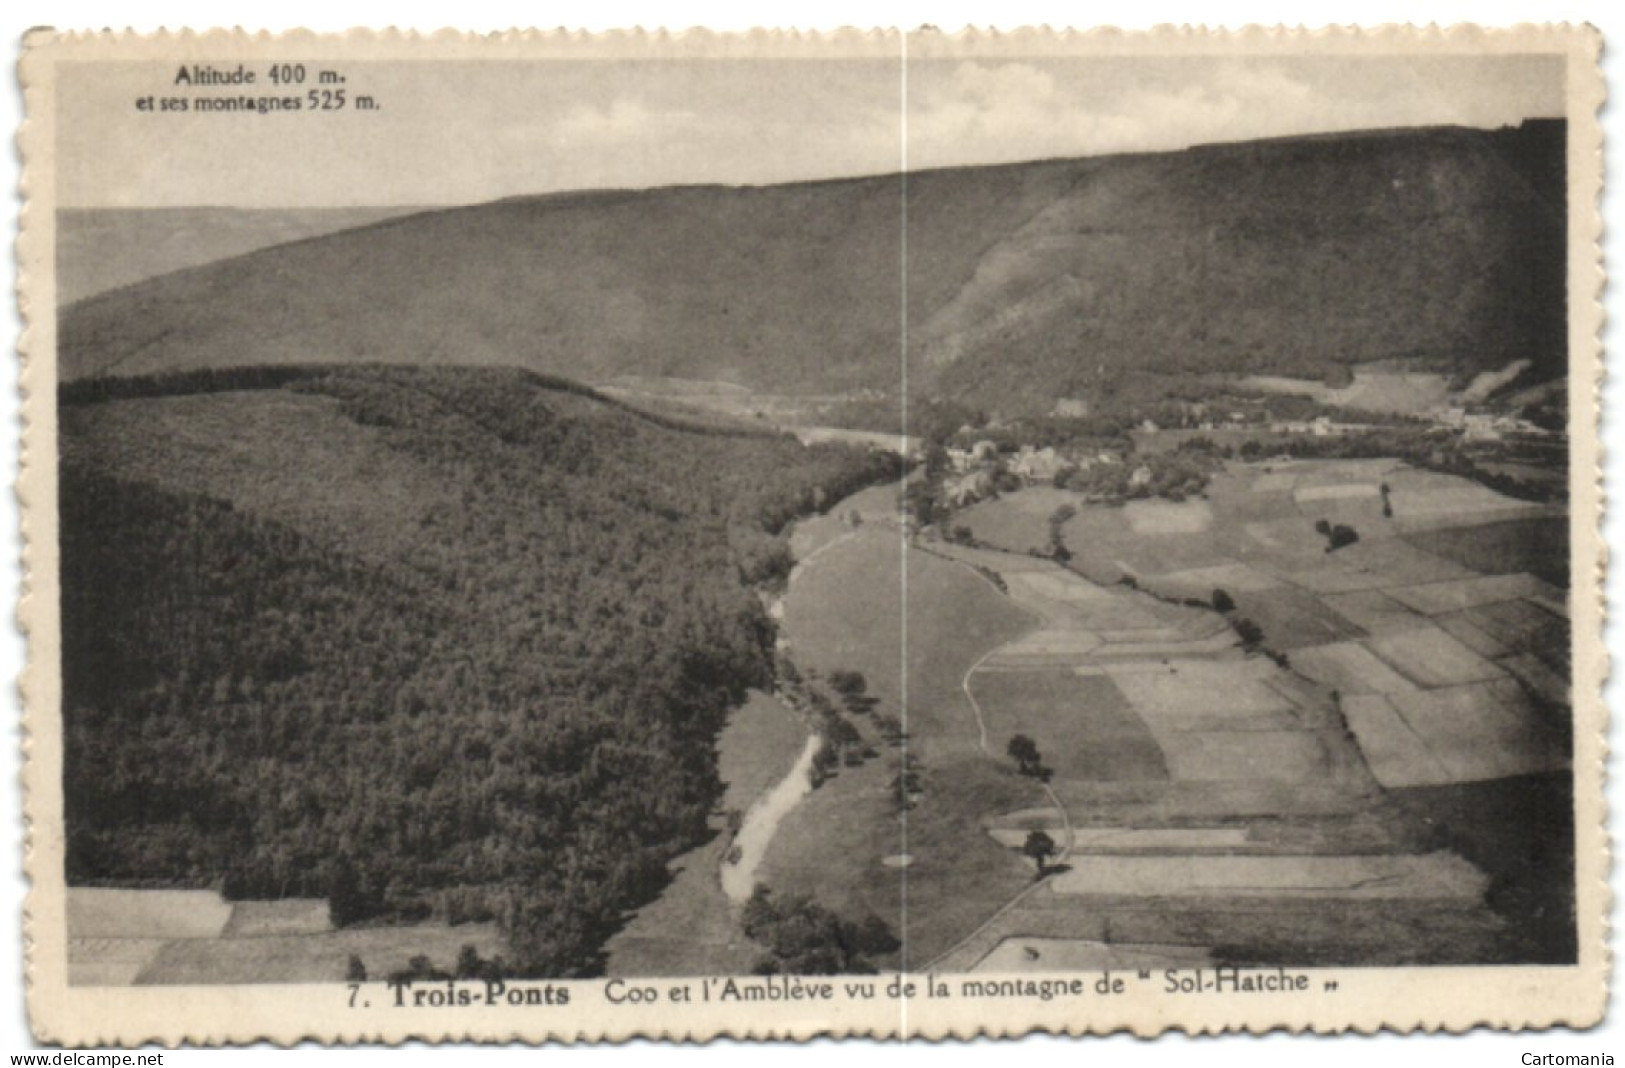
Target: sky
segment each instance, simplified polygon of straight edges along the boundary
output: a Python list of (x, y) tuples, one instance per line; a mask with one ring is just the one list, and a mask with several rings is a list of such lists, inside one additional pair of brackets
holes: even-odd
[[(1562, 60), (1537, 56), (1217, 58), (1211, 56), (914, 58), (869, 50), (865, 58), (747, 58), (331, 63), (306, 66), (340, 68), (350, 106), (337, 113), (173, 114), (137, 110), (141, 97), (231, 95), (241, 90), (175, 88), (175, 65), (132, 62), (63, 65), (58, 116), (58, 192), (62, 206), (139, 207), (172, 206), (308, 207), (454, 204), (573, 189), (697, 183), (758, 184), (917, 169), (1184, 147), (1196, 143), (1374, 127), (1449, 124), (1492, 127), (1563, 112)], [(282, 94), (262, 75), (254, 94)], [(356, 111), (355, 96), (371, 96), (375, 110)]]

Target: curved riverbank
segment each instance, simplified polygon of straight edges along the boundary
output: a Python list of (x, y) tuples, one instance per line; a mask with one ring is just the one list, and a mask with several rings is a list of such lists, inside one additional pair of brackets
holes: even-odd
[(755, 885), (755, 874), (783, 818), (812, 790), (811, 769), (822, 740), (817, 733), (810, 735), (796, 763), (789, 772), (771, 791), (759, 798), (746, 814), (721, 870), (721, 885), (731, 903), (741, 906), (750, 897)]

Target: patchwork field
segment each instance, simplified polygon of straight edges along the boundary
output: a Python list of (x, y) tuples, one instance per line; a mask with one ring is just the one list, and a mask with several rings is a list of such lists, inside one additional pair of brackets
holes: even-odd
[(994, 973), (1047, 972), (1094, 972), (1198, 967), (1212, 961), (1211, 951), (1190, 946), (1133, 944), (1042, 938), (1019, 937), (1004, 940), (974, 966), (974, 971)]
[[(1455, 478), (1379, 460), (1228, 465), (1201, 502), (1082, 505), (1062, 533), (1074, 557), (1067, 568), (1019, 554), (1044, 544), (1057, 495), (1010, 494), (972, 509), (984, 550), (940, 545), (941, 552), (998, 577), (1009, 599), (1037, 617), (1031, 630), (987, 654), (965, 680), (996, 761), (1010, 732), (1035, 738), (1049, 772), (1050, 803), (985, 817), (985, 835), (1015, 853), (1037, 827), (1062, 846), (1059, 871), (932, 964), (1021, 972), (1139, 952), (1191, 959), (1367, 963), (1503, 959), (1516, 941), (1508, 917), (1523, 921), (1537, 897), (1553, 906), (1551, 887), (1500, 896), (1480, 852), (1457, 850), (1448, 823), (1473, 820), (1455, 806), (1436, 819), (1412, 804), (1395, 808), (1387, 791), (1457, 791), (1567, 771), (1567, 602), (1549, 562), (1537, 570), (1535, 556), (1566, 556), (1562, 517)], [(1280, 660), (1244, 655), (1224, 618), (1179, 602), (1208, 599), (1222, 589)], [(1331, 552), (1318, 520), (1355, 526), (1360, 540)], [(1116, 584), (1131, 573), (1145, 593)]]
[[(1493, 831), (1457, 800), (1500, 782), (1545, 781), (1568, 770), (1566, 595), (1535, 568), (1519, 532), (1549, 538), (1554, 526), (1517, 503), (1385, 460), (1229, 466), (1202, 501), (1082, 507), (1065, 529), (1072, 567), (1029, 553), (1048, 544), (1050, 514), (1075, 495), (1047, 489), (1010, 493), (962, 512), (982, 546), (903, 540), (895, 521), (895, 491), (868, 491), (794, 532), (799, 567), (779, 612), (781, 648), (809, 678), (858, 670), (876, 703), (870, 715), (899, 719), (920, 780), (912, 809), (899, 813), (894, 786), (903, 751), (880, 744), (871, 719), (853, 718), (879, 755), (841, 767), (786, 814), (755, 876), (778, 893), (804, 893), (850, 920), (877, 917), (908, 939), (909, 955), (876, 960), (882, 966), (1041, 972), (1069, 967), (1177, 966), (1194, 962), (1365, 964), (1499, 960), (1521, 951), (1562, 957), (1562, 929), (1532, 911), (1561, 906), (1552, 875), (1487, 857), (1485, 841), (1528, 855), (1534, 847), (1503, 827)], [(727, 835), (679, 860), (672, 889), (634, 918), (609, 948), (612, 974), (747, 970), (758, 950), (742, 941), (717, 877)], [(724, 746), (729, 809), (777, 782), (804, 738), (799, 724), (766, 698), (743, 709)], [(1058, 848), (1043, 882), (1023, 851), (1032, 830), (1045, 831)], [(1043, 775), (1022, 775), (1005, 747), (1019, 733), (1036, 742)], [(1319, 518), (1356, 525), (1361, 539), (1332, 553), (1314, 525)], [(1262, 629), (1265, 654), (1243, 650), (1231, 623), (1244, 616)], [(1228, 614), (1210, 608), (1219, 589), (1236, 604)], [(1380, 514), (1386, 483), (1397, 515)], [(1437, 817), (1420, 802), (1445, 797)], [(1482, 550), (1470, 535), (1492, 531)]]

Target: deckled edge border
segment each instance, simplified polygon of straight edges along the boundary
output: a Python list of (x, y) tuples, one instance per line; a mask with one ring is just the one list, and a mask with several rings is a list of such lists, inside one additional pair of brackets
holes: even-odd
[[(54, 509), (43, 520), (40, 505), (55, 488), (55, 471), (41, 467), (37, 439), (56, 422), (40, 412), (54, 396), (54, 358), (47, 366), (34, 350), (54, 352), (54, 281), (42, 287), (53, 303), (42, 305), (37, 270), (49, 258), (36, 216), (42, 199), (54, 210), (54, 188), (35, 196), (54, 176), (54, 152), (40, 144), (39, 113), (50, 102), (31, 70), (50, 63), (49, 50), (89, 42), (129, 46), (131, 59), (160, 58), (164, 47), (301, 42), (348, 49), (360, 41), (423, 46), (426, 59), (552, 42), (608, 41), (656, 55), (666, 49), (702, 46), (733, 55), (840, 45), (850, 48), (884, 48), (905, 32), (895, 28), (717, 33), (703, 28), (611, 31), (515, 30), (483, 34), (356, 29), (340, 34), (230, 30), (161, 30), (155, 33), (33, 30), (26, 34), (17, 72), (24, 99), (24, 120), (14, 140), (23, 164), (18, 184), (17, 291), (22, 329), (18, 344), (21, 437), (15, 493), (21, 513), (22, 570), (17, 618), (29, 654), (17, 687), (23, 710), (20, 739), (23, 762), (24, 873), (30, 885), (23, 913), (26, 995), (30, 1028), (41, 1043), (83, 1045), (235, 1046), (269, 1043), (287, 1048), (307, 1040), (331, 1045), (477, 1042), (540, 1045), (631, 1042), (704, 1043), (718, 1040), (807, 1041), (824, 1037), (941, 1041), (1040, 1033), (1075, 1036), (1131, 1032), (1145, 1038), (1167, 1033), (1216, 1034), (1464, 1033), (1475, 1029), (1520, 1030), (1592, 1027), (1602, 1020), (1608, 1001), (1612, 960), (1608, 940), (1612, 904), (1606, 784), (1608, 712), (1601, 695), (1610, 670), (1600, 631), (1606, 616), (1607, 547), (1601, 529), (1606, 501), (1600, 434), (1601, 401), (1606, 372), (1601, 340), (1606, 279), (1601, 249), (1603, 168), (1600, 111), (1607, 101), (1599, 65), (1603, 37), (1591, 24), (1450, 25), (1209, 27), (1185, 25), (1130, 32), (1106, 26), (1084, 30), (1027, 27), (1003, 33), (969, 27), (951, 36), (929, 27), (907, 32), (911, 40), (959, 47), (982, 40), (1011, 50), (1029, 44), (1051, 47), (1095, 41), (1223, 46), (1253, 42), (1473, 40), (1536, 33), (1571, 43), (1590, 70), (1590, 95), (1569, 94), (1578, 107), (1567, 114), (1571, 160), (1578, 137), (1584, 157), (1594, 160), (1593, 187), (1569, 202), (1571, 428), (1577, 423), (1573, 399), (1585, 399), (1587, 436), (1571, 436), (1571, 508), (1585, 502), (1587, 534), (1597, 542), (1591, 601), (1598, 622), (1594, 687), (1585, 695), (1597, 718), (1596, 757), (1585, 785), (1575, 762), (1577, 814), (1581, 787), (1594, 788), (1600, 822), (1588, 830), (1576, 825), (1578, 877), (1582, 836), (1593, 836), (1599, 862), (1600, 984), (1597, 1000), (1561, 1018), (1540, 1021), (1482, 1020), (1451, 1026), (1413, 1017), (1350, 1021), (1335, 1025), (1245, 1022), (1193, 1027), (1170, 1021), (1148, 1027), (973, 1024), (926, 1035), (898, 1029), (754, 1026), (703, 1033), (669, 1028), (653, 1034), (635, 1027), (490, 1034), (450, 1028), (443, 1031), (358, 1029), (323, 1034), (296, 1026), (283, 1033), (180, 1033), (159, 1024), (135, 1036), (75, 1030), (64, 1021), (46, 1019), (35, 958), (36, 932), (33, 909), (39, 886), (33, 871), (37, 827), (32, 808), (38, 769), (31, 761), (37, 731), (30, 699), (50, 677), (34, 659), (38, 608), (33, 568), (41, 538), (55, 532)], [(1580, 316), (1575, 283), (1583, 270), (1592, 277), (1586, 316)], [(1576, 384), (1574, 366), (1590, 358), (1590, 385)]]

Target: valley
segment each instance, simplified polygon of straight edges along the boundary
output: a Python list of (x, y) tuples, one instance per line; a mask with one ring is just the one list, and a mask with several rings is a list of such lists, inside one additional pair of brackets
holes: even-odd
[[(767, 186), (601, 190), (420, 210), (79, 216), (65, 228), (58, 368), (66, 858), (74, 982), (119, 985), (412, 977), (1024, 972), (1166, 967), (1557, 963), (1575, 960), (1572, 667), (1561, 122), (1394, 130)], [(140, 245), (112, 270), (94, 251)]]

